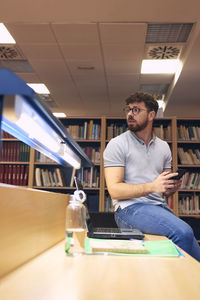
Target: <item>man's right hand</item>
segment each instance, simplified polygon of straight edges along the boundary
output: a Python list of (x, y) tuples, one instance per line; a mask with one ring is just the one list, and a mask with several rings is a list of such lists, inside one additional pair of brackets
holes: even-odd
[(174, 190), (174, 193), (179, 186), (180, 184), (180, 182), (176, 180), (171, 180), (169, 179), (173, 177), (178, 175), (178, 173), (172, 173), (169, 171), (165, 171), (157, 177), (152, 183), (153, 184), (153, 188), (154, 192), (159, 193), (165, 193), (170, 191), (168, 190)]

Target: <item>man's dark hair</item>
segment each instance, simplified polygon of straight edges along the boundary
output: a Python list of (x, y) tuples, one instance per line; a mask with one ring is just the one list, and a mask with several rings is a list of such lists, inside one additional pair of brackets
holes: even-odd
[(149, 112), (151, 111), (155, 111), (156, 114), (158, 110), (158, 103), (154, 98), (153, 96), (147, 93), (140, 92), (136, 92), (136, 93), (131, 95), (126, 99), (125, 100), (126, 105), (133, 104), (131, 103), (138, 102), (144, 102), (144, 103), (146, 107)]

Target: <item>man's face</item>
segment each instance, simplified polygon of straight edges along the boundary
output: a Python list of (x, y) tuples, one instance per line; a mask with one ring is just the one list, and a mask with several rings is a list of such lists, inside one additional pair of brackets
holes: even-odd
[[(128, 107), (130, 110), (127, 114), (127, 119), (128, 129), (133, 132), (138, 132), (144, 129), (145, 129), (148, 124), (148, 112), (146, 107), (144, 103), (142, 102), (135, 102), (129, 104)], [(134, 110), (131, 110), (132, 109)]]

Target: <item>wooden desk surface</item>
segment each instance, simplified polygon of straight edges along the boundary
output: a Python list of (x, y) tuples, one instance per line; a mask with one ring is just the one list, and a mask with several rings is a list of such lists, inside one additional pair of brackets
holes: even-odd
[[(65, 256), (63, 241), (29, 262), (3, 278), (0, 283), (0, 299), (5, 300), (63, 300), (112, 300), (133, 299), (137, 300), (144, 299), (163, 300), (168, 299), (173, 300), (200, 299), (200, 264), (188, 255), (184, 253), (186, 257), (172, 258), (148, 257), (135, 257), (92, 255), (86, 255), (74, 258)], [(146, 240), (153, 240), (148, 235)]]

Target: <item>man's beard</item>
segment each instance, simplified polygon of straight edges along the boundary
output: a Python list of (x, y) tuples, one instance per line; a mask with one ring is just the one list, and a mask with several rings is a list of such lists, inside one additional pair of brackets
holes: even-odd
[(148, 123), (148, 118), (145, 119), (147, 120), (142, 121), (144, 122), (140, 124), (136, 123), (136, 120), (134, 124), (129, 124), (128, 121), (131, 120), (135, 120), (130, 116), (128, 119), (127, 124), (128, 122), (128, 129), (133, 132), (135, 133), (141, 131), (147, 127)]

